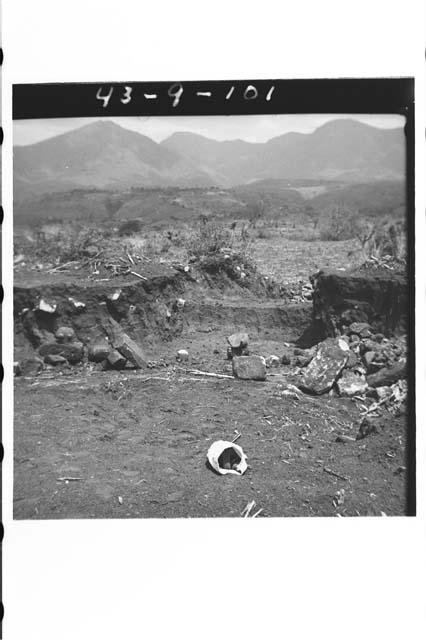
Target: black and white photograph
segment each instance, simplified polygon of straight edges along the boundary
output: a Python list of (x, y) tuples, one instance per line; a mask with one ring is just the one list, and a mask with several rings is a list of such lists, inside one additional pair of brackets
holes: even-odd
[(217, 640), (223, 637), (352, 640), (374, 638), (419, 640), (424, 637), (426, 554), (424, 388), (425, 374), (425, 139), (426, 88), (424, 73), (425, 8), (415, 0), (261, 2), (113, 1), (0, 0), (1, 5), (2, 369), (2, 456), (0, 636), (8, 640), (127, 640), (175, 638)]
[[(407, 270), (408, 234), (406, 117), (400, 114), (303, 114), (32, 119), (14, 120), (14, 320), (15, 324), (14, 517), (18, 519), (375, 516), (413, 515), (413, 488), (408, 482), (416, 427), (408, 401), (409, 309)], [(111, 93), (102, 88), (96, 97), (108, 101)]]

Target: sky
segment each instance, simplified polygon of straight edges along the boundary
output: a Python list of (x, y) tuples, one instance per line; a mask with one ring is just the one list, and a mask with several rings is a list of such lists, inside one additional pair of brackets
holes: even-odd
[[(394, 114), (368, 115), (336, 114), (281, 114), (273, 115), (224, 116), (116, 117), (101, 119), (113, 121), (123, 127), (136, 131), (149, 137), (158, 143), (178, 131), (184, 131), (197, 133), (216, 140), (230, 140), (239, 138), (251, 142), (265, 142), (274, 137), (290, 132), (310, 133), (328, 121), (341, 118), (350, 118), (378, 128), (389, 128), (402, 127), (405, 122), (405, 117)], [(52, 119), (15, 120), (13, 124), (14, 145), (25, 145), (32, 144), (83, 126), (101, 118), (60, 118)]]

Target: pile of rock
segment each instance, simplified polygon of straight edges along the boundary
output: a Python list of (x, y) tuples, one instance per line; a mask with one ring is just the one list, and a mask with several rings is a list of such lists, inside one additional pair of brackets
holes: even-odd
[(300, 368), (301, 379), (298, 385), (305, 392), (320, 395), (335, 389), (339, 395), (348, 397), (366, 394), (379, 396), (382, 389), (391, 385), (406, 377), (407, 347), (406, 336), (386, 338), (381, 334), (374, 334), (370, 324), (355, 322), (344, 328), (346, 332), (335, 338), (328, 338), (311, 349), (305, 350), (294, 349), (292, 358), (288, 348), (281, 359), (284, 364), (297, 364)]
[(14, 371), (15, 375), (31, 376), (37, 375), (48, 365), (55, 367), (62, 365), (74, 365), (82, 362), (84, 355), (84, 344), (78, 340), (73, 329), (69, 327), (59, 327), (54, 334), (54, 340), (43, 342), (38, 349), (38, 353), (18, 363), (14, 363)]
[[(20, 362), (14, 363), (14, 374), (27, 376), (38, 375), (47, 365), (56, 367), (62, 365), (77, 365), (86, 360), (86, 349), (83, 343), (78, 340), (72, 327), (60, 326), (54, 334), (54, 340), (46, 341), (39, 346), (37, 354)], [(123, 369), (130, 365), (134, 368), (142, 368), (147, 367), (148, 363), (140, 346), (127, 335), (116, 321), (110, 319), (107, 330), (109, 337), (98, 337), (89, 344), (87, 350), (87, 360), (93, 363), (99, 363), (103, 369), (113, 369), (118, 370)]]
[(231, 335), (227, 339), (228, 344), (227, 351), (227, 358), (232, 360), (232, 371), (234, 376), (240, 379), (249, 380), (266, 380), (266, 370), (267, 364), (265, 358), (259, 355), (249, 355), (249, 347), (248, 349), (249, 338), (248, 334), (244, 332), (240, 332)]

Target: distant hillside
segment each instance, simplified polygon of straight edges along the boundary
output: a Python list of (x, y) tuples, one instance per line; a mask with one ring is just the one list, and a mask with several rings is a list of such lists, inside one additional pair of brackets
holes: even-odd
[(329, 209), (329, 208), (340, 204), (364, 216), (378, 216), (382, 215), (395, 216), (404, 216), (406, 211), (406, 188), (405, 181), (379, 181), (371, 183), (351, 185), (342, 185), (332, 188), (309, 200), (309, 204), (319, 211)]
[(310, 134), (289, 133), (274, 138), (263, 144), (252, 144), (239, 140), (223, 142), (213, 141), (195, 134), (175, 133), (161, 144), (197, 163), (202, 163), (203, 169), (212, 171), (219, 177), (224, 175), (228, 185), (263, 179), (286, 179), (343, 180), (347, 182), (360, 182), (390, 179), (402, 179), (405, 174), (405, 142), (403, 128), (387, 130), (375, 128), (350, 119), (342, 119), (328, 122)]
[(220, 142), (197, 134), (182, 132), (177, 132), (162, 142), (162, 146), (179, 154), (197, 164), (201, 168), (209, 172), (216, 177), (216, 181), (223, 186), (230, 186), (245, 182), (253, 177), (253, 163), (257, 164), (263, 149), (265, 145), (249, 143), (240, 139)]
[(119, 126), (111, 122), (99, 121), (67, 133), (32, 145), (14, 148), (14, 195), (17, 202), (36, 195), (51, 192), (71, 190), (77, 188), (128, 188), (134, 186), (208, 186), (215, 183), (212, 177), (200, 169), (192, 162), (156, 143), (147, 137)]
[(133, 187), (207, 187), (214, 186), (229, 187), (249, 183), (255, 180), (336, 180), (351, 183), (403, 179), (405, 174), (404, 134), (402, 129), (382, 130), (348, 119), (330, 121), (310, 134), (290, 133), (274, 138), (266, 143), (254, 144), (241, 140), (219, 142), (193, 133), (176, 133), (160, 144), (145, 136), (107, 121), (98, 121), (59, 136), (31, 145), (14, 148), (14, 196), (17, 203), (50, 193), (68, 191), (78, 188), (124, 190)]

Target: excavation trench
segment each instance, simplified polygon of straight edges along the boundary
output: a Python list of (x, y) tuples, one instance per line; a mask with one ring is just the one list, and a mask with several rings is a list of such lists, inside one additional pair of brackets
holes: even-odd
[(93, 341), (106, 334), (106, 327), (110, 318), (118, 322), (124, 331), (149, 352), (163, 349), (174, 340), (192, 338), (198, 334), (201, 340), (208, 334), (221, 334), (224, 338), (234, 331), (247, 330), (253, 336), (281, 342), (296, 340), (311, 322), (312, 303), (293, 304), (279, 299), (261, 298), (250, 295), (250, 291), (244, 290), (237, 297), (235, 289), (226, 291), (195, 285), (178, 272), (143, 281), (135, 278), (126, 280), (117, 279), (106, 282), (51, 282), (14, 285), (15, 360), (26, 357), (39, 348), (42, 343), (52, 341), (58, 328), (65, 326), (74, 329), (77, 339), (87, 346)]
[(370, 322), (375, 329), (387, 335), (407, 332), (408, 295), (406, 279), (402, 274), (376, 274), (320, 272), (313, 277), (313, 302), (295, 303), (283, 295), (268, 291), (258, 276), (244, 287), (229, 278), (227, 274), (215, 274), (215, 278), (196, 278), (176, 270), (167, 268), (158, 268), (143, 279), (132, 277), (95, 281), (86, 278), (72, 280), (60, 275), (14, 284), (15, 359), (26, 357), (39, 348), (42, 343), (52, 341), (57, 328), (64, 326), (74, 329), (77, 339), (87, 346), (93, 341), (107, 333), (106, 328), (111, 317), (118, 322), (124, 331), (149, 352), (164, 352), (173, 341), (186, 341), (196, 339), (212, 344), (236, 331), (248, 331), (254, 339), (278, 342), (296, 342), (301, 346), (311, 346), (328, 336), (334, 335), (352, 321)]

